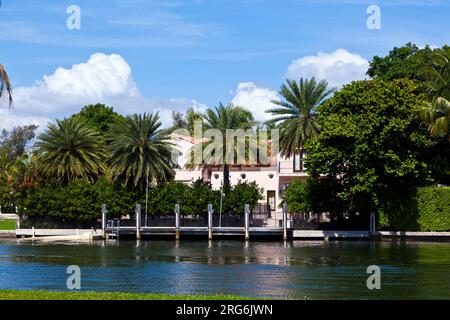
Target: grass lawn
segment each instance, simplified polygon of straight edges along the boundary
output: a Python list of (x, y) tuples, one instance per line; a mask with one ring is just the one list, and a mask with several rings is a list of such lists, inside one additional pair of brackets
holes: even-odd
[(0, 300), (237, 300), (250, 299), (248, 298), (233, 296), (217, 296), (195, 295), (178, 295), (156, 294), (138, 294), (114, 292), (107, 293), (97, 292), (61, 292), (39, 291), (27, 291), (5, 290), (0, 290)]
[(0, 230), (15, 230), (16, 228), (16, 220), (0, 220)]

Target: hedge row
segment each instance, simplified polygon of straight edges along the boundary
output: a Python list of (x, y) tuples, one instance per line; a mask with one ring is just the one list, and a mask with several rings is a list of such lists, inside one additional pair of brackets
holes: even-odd
[[(44, 186), (36, 186), (28, 190), (20, 200), (20, 207), (19, 214), (31, 221), (69, 222), (88, 224), (94, 222), (101, 217), (100, 210), (102, 203), (106, 204), (108, 209), (108, 217), (118, 217), (128, 214), (133, 215), (135, 203), (145, 204), (145, 194), (126, 190), (123, 186), (112, 185), (103, 177), (93, 184), (81, 179), (76, 180), (65, 186), (52, 185)], [(208, 203), (212, 203), (215, 210), (219, 211), (220, 201), (220, 192), (211, 189), (209, 185), (197, 182), (190, 186), (182, 183), (172, 181), (150, 189), (148, 197), (148, 206), (149, 214), (160, 215), (173, 215), (175, 203), (180, 204), (181, 215), (206, 214)], [(231, 188), (230, 192), (223, 200), (222, 207), (224, 212), (243, 214), (245, 204), (254, 207), (260, 199), (263, 191), (255, 183), (239, 182)]]
[(450, 231), (450, 188), (438, 187), (426, 187), (418, 189), (415, 195), (406, 200), (393, 202), (388, 204), (380, 211), (379, 222), (379, 227), (381, 230), (404, 231)]

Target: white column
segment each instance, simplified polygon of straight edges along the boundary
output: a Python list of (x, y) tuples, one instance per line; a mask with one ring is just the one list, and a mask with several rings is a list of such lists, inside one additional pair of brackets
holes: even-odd
[(213, 222), (213, 209), (212, 204), (208, 204), (208, 239), (211, 240), (213, 236), (212, 228)]
[(141, 238), (141, 205), (139, 204), (137, 204), (135, 208), (136, 222), (136, 236), (137, 240), (140, 240)]
[(249, 220), (250, 208), (248, 204), (245, 204), (245, 240), (249, 240)]
[(106, 204), (102, 204), (101, 208), (102, 218), (102, 238), (105, 239), (106, 237), (107, 218), (107, 213)]
[(175, 214), (175, 224), (176, 240), (179, 240), (180, 234), (179, 235), (180, 223), (180, 206), (179, 204), (175, 204), (175, 210), (174, 208)]
[(288, 207), (287, 203), (284, 203), (283, 208), (283, 240), (286, 241), (287, 239), (287, 217)]

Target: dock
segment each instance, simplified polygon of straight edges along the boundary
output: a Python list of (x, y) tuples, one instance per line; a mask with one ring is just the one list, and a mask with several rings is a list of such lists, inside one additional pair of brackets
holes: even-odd
[(370, 239), (371, 237), (369, 230), (356, 231), (352, 231), (318, 230), (293, 230), (293, 234), (292, 238), (299, 240), (328, 240), (351, 239)]
[[(207, 227), (140, 227), (140, 237), (143, 238), (162, 237), (181, 238), (201, 238), (205, 239), (212, 238), (222, 238), (246, 239), (246, 229), (243, 227), (212, 227), (211, 230)], [(248, 227), (248, 238), (262, 238), (282, 240), (284, 233), (284, 228), (264, 227)], [(136, 237), (137, 233), (137, 227), (127, 227), (122, 226), (118, 227), (106, 227), (106, 233), (109, 237), (126, 238)], [(287, 230), (288, 238), (292, 240), (292, 234), (293, 230)]]

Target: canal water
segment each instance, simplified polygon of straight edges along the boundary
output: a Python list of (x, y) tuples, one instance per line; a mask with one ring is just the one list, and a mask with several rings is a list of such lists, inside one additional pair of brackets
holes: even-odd
[[(69, 265), (78, 265), (81, 269), (81, 291), (114, 291), (142, 293), (195, 294), (225, 294), (255, 297), (327, 299), (418, 299), (450, 299), (450, 243), (416, 242), (330, 242), (320, 241), (314, 242), (296, 241), (285, 244), (272, 242), (206, 241), (143, 241), (139, 243), (129, 241), (89, 244), (69, 244), (65, 243), (51, 244), (11, 241), (0, 241), (0, 289), (43, 290), (67, 290), (66, 281), (69, 275), (65, 273)], [(375, 264), (381, 268), (381, 290), (368, 290), (366, 283), (368, 276), (367, 267)]]

